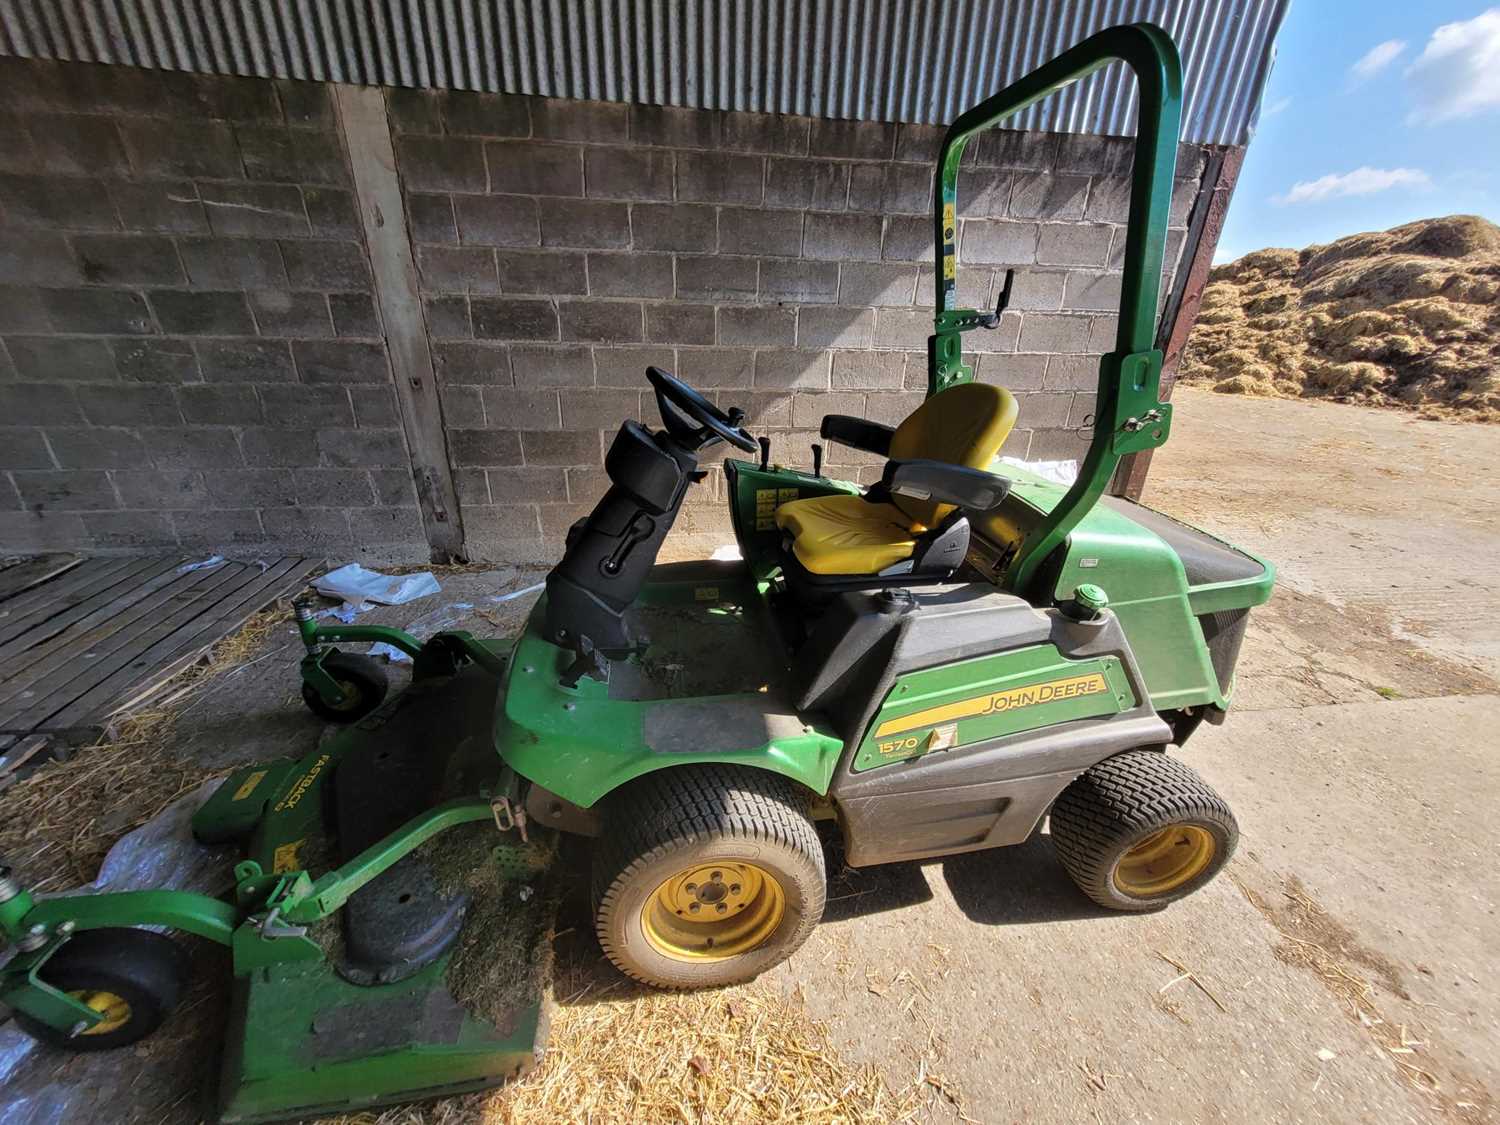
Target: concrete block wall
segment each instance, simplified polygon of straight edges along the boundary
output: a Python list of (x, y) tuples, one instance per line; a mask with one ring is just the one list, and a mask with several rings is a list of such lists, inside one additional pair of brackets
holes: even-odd
[[(942, 131), (938, 128), (449, 92), (388, 91), (387, 98), (467, 541), (480, 556), (549, 551), (607, 487), (599, 464), (622, 417), (658, 422), (643, 373), (648, 363), (666, 367), (724, 404), (743, 407), (751, 431), (771, 436), (775, 460), (806, 466), (824, 413), (848, 413), (896, 424), (921, 402), (926, 386), (925, 349), (933, 307), (931, 175)], [(973, 144), (961, 176), (961, 301), (992, 308), (1008, 265), (1017, 268), (1011, 308), (996, 331), (968, 334), (979, 378), (1006, 385), (1021, 399), (1020, 422), (1005, 451), (1031, 460), (1080, 456), (1086, 445), (1099, 353), (1112, 348), (1132, 154), (1129, 139), (995, 132)], [(728, 537), (721, 474), (693, 490), (674, 536), (706, 547)], [(1202, 152), (1184, 147), (1168, 256), (1175, 263), (1204, 162)], [(867, 482), (880, 472), (873, 459), (836, 445), (825, 449), (829, 474)]]
[[(0, 67), (0, 397), (0, 550), (320, 552), (332, 557), (419, 561), (429, 556), (364, 233), (330, 86), (7, 59)], [(776, 461), (807, 466), (821, 416), (835, 411), (897, 423), (922, 400), (932, 304), (930, 192), (939, 128), (473, 94), (387, 90), (385, 96), (417, 286), (425, 326), (468, 556), (479, 559), (548, 557), (605, 488), (602, 455), (623, 417), (658, 421), (643, 369), (657, 363), (747, 414), (751, 431), (770, 435)], [(998, 330), (965, 337), (980, 378), (1006, 385), (1021, 397), (1021, 419), (1006, 452), (1034, 459), (1078, 456), (1086, 444), (1098, 354), (1112, 346), (1131, 159), (1128, 139), (993, 131), (972, 145), (961, 176), (961, 301), (991, 308), (1007, 265), (1018, 269), (1012, 304)], [(709, 546), (728, 537), (722, 476), (712, 473), (682, 514), (678, 546)], [(1183, 146), (1167, 254), (1175, 264), (1205, 164), (1203, 151)], [(834, 445), (825, 450), (829, 473), (866, 482), (879, 472), (870, 458)]]
[(344, 153), (327, 86), (0, 58), (0, 407), (0, 544), (5, 552), (56, 549), (274, 550), (426, 554), (406, 452)]

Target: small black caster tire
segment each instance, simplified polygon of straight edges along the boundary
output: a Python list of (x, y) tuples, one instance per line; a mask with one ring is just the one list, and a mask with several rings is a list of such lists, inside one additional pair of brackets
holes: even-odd
[(309, 709), (325, 720), (336, 723), (351, 723), (373, 711), (384, 700), (389, 688), (388, 676), (384, 667), (373, 658), (365, 655), (336, 652), (323, 659), (322, 668), (345, 690), (346, 700), (338, 705), (329, 705), (311, 685), (304, 682), (302, 686), (302, 697)]
[(47, 984), (72, 995), (105, 1014), (104, 1021), (76, 1035), (53, 1028), (18, 1011), (13, 1014), (18, 1026), (37, 1041), (75, 1052), (96, 1052), (134, 1044), (156, 1030), (178, 1003), (189, 974), (189, 959), (180, 944), (161, 934), (134, 928), (104, 928), (83, 931), (70, 938), (45, 964), (40, 975)]
[(1191, 767), (1159, 750), (1136, 750), (1115, 755), (1086, 770), (1067, 787), (1054, 804), (1050, 819), (1052, 841), (1061, 863), (1078, 887), (1094, 902), (1106, 908), (1136, 912), (1158, 910), (1208, 884), (1230, 859), (1238, 842), (1238, 825), (1226, 802)]

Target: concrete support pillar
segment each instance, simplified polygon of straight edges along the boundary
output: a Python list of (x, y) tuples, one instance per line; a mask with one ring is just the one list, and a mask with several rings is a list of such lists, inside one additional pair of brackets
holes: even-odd
[(374, 286), (390, 356), (393, 380), (424, 529), (436, 563), (462, 559), (465, 553), (462, 519), (449, 459), (441, 409), (388, 121), (384, 94), (379, 88), (333, 86), (336, 114), (354, 180), (359, 215), (373, 273)]

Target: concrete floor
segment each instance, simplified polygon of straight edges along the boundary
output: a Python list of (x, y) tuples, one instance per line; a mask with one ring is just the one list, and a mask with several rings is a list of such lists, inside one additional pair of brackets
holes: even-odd
[[(895, 1087), (927, 1074), (931, 1118), (988, 1121), (1500, 1121), (1488, 1089), (1500, 1084), (1500, 988), (1492, 974), (1500, 939), (1496, 817), (1500, 636), (1500, 447), (1494, 427), (1423, 422), (1400, 413), (1329, 404), (1237, 399), (1184, 390), (1177, 394), (1176, 432), (1154, 465), (1147, 501), (1274, 559), (1282, 574), (1274, 601), (1254, 615), (1242, 659), (1236, 708), (1223, 728), (1203, 728), (1183, 753), (1235, 806), (1244, 833), (1236, 860), (1213, 886), (1158, 915), (1126, 916), (1097, 911), (1070, 886), (1044, 834), (1019, 847), (926, 863), (843, 871), (833, 850), (829, 915), (802, 952), (772, 976), (799, 994), (850, 1057), (882, 1065)], [(300, 752), (315, 744), (319, 728), (295, 701), (291, 669), (297, 643), (290, 631), (272, 637), (255, 663), (215, 684), (184, 716), (180, 752), (221, 764)], [(139, 1120), (194, 1120), (190, 1028), (117, 1060), (41, 1057), (6, 1077), (8, 1092), (130, 1086)], [(493, 633), (515, 629), (531, 598), (493, 606), (484, 597), (536, 580), (527, 572), (444, 575), (439, 603), (471, 602), (467, 626)], [(591, 963), (599, 957), (584, 920), (558, 956)], [(203, 993), (198, 1026), (212, 1036), (220, 998)], [(391, 609), (372, 618), (407, 624), (419, 609)]]

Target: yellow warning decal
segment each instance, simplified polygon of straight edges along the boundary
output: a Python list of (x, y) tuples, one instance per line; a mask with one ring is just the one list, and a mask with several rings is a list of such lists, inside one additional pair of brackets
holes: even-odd
[(1100, 673), (1090, 673), (987, 694), (921, 711), (885, 722), (876, 729), (875, 736), (882, 737), (919, 727), (1055, 702), (1109, 691), (1108, 684)]
[(718, 587), (695, 587), (695, 600), (703, 602), (715, 602), (719, 600), (719, 591)]
[(951, 244), (954, 240), (955, 230), (955, 204), (951, 201), (945, 201), (943, 211), (944, 242)]
[(259, 784), (267, 775), (267, 770), (258, 770), (251, 773), (237, 789), (232, 796), (232, 800), (239, 801), (249, 797)]
[(954, 254), (945, 254), (943, 260), (943, 271), (945, 280), (954, 280), (956, 277), (956, 262)]
[(755, 490), (756, 510), (756, 531), (775, 530), (774, 513), (781, 504), (798, 499), (800, 494), (797, 488), (767, 488)]
[(277, 846), (273, 853), (273, 873), (278, 874), (301, 870), (301, 865), (298, 855), (299, 849), (307, 841), (304, 838)]

